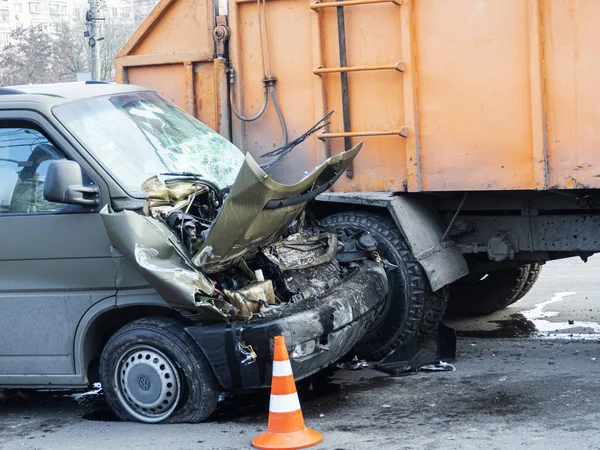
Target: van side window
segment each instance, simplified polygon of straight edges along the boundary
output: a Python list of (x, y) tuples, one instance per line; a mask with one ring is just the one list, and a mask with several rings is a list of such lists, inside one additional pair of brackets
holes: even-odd
[(26, 128), (13, 126), (9, 127), (0, 126), (0, 214), (15, 213), (32, 213), (57, 211), (65, 207), (65, 205), (49, 202), (44, 199), (43, 194), (46, 172), (51, 161), (65, 159), (59, 152), (45, 137), (42, 133), (32, 128)]

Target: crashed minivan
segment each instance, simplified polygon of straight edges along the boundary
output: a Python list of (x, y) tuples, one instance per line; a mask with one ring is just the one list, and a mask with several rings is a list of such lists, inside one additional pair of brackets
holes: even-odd
[(248, 390), (270, 386), (273, 336), (284, 335), (296, 378), (303, 379), (332, 364), (356, 347), (381, 311), (389, 287), (384, 262), (377, 252), (377, 243), (367, 231), (334, 230), (321, 225), (305, 208), (308, 202), (330, 187), (360, 152), (360, 145), (325, 161), (297, 183), (286, 185), (273, 180), (249, 154), (245, 155), (225, 139), (151, 90), (133, 86), (87, 83), (0, 88), (0, 356), (0, 388), (84, 388), (100, 380), (107, 400), (119, 418), (149, 423), (202, 421), (215, 410), (219, 392)]

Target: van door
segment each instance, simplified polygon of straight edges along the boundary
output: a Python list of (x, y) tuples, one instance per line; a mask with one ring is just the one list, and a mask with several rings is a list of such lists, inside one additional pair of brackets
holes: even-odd
[[(74, 159), (51, 140), (48, 130), (31, 120), (8, 120), (6, 113), (0, 113), (0, 385), (38, 384), (42, 374), (51, 382), (50, 378), (75, 374), (74, 353), (74, 341), (76, 329), (83, 315), (95, 303), (115, 295), (116, 291), (115, 275), (110, 244), (98, 210), (78, 206), (50, 203), (43, 198), (44, 179), (49, 163), (55, 159)], [(84, 173), (84, 181), (94, 186), (95, 181)]]

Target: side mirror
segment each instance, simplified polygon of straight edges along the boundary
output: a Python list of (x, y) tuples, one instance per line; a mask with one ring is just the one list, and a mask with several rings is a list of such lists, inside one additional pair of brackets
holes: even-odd
[(98, 189), (95, 187), (89, 187), (83, 186), (82, 173), (80, 165), (76, 161), (62, 160), (56, 160), (49, 164), (44, 185), (44, 198), (48, 201), (56, 203), (91, 206), (95, 206), (99, 204), (98, 195)]

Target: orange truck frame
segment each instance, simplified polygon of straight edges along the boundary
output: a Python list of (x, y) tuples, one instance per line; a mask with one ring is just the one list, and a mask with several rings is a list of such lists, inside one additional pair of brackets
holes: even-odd
[[(528, 292), (545, 261), (578, 255), (584, 258), (600, 250), (600, 58), (600, 1), (591, 0), (231, 0), (228, 5), (196, 0), (162, 0), (115, 58), (118, 82), (149, 86), (260, 159), (260, 155), (302, 134), (330, 111), (335, 111), (327, 129), (308, 139), (272, 170), (279, 180), (294, 179), (329, 157), (363, 140), (364, 146), (351, 171), (313, 205), (314, 215), (325, 220), (373, 223), (382, 220), (388, 233), (398, 234), (409, 256), (394, 259), (406, 286), (394, 294), (402, 307), (396, 312), (421, 323), (438, 320), (448, 298), (451, 311), (481, 315), (506, 306)], [(411, 273), (411, 261), (418, 263), (418, 273)], [(373, 232), (379, 240), (387, 234), (378, 229)], [(412, 286), (419, 276), (426, 283)]]

